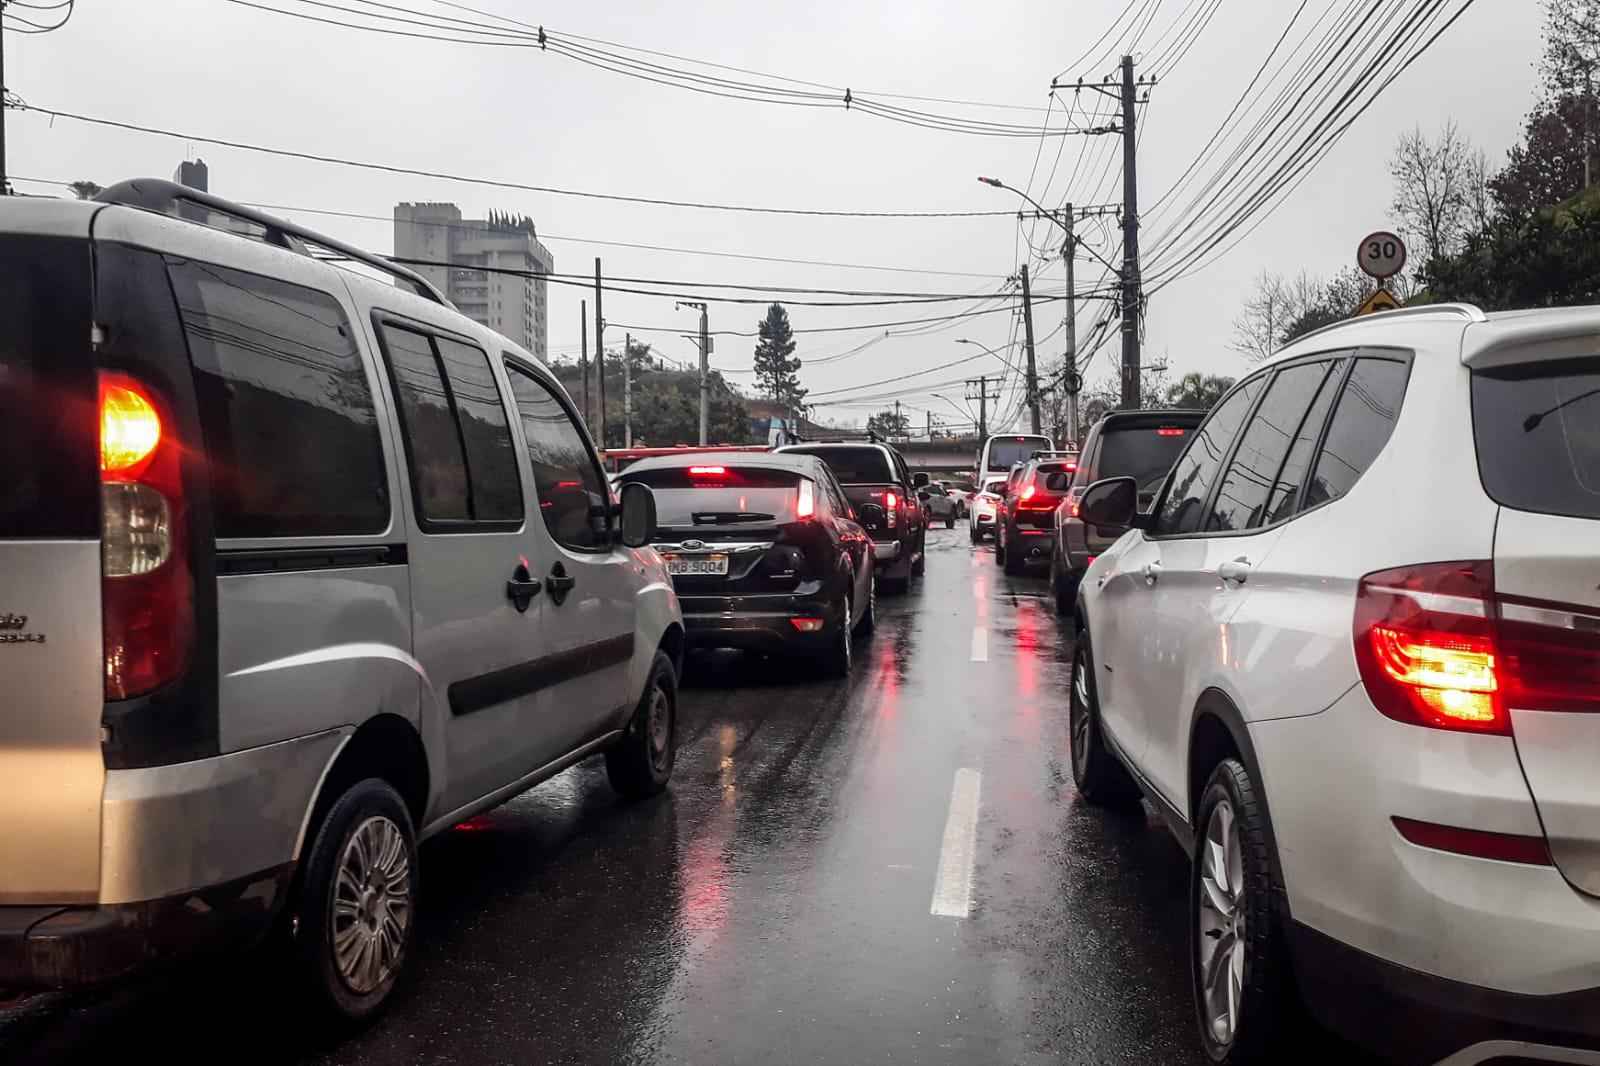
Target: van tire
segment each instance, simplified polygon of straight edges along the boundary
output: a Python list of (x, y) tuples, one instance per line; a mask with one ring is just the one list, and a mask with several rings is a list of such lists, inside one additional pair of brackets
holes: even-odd
[(623, 738), (605, 752), (608, 779), (614, 790), (627, 799), (642, 799), (661, 793), (670, 779), (676, 759), (678, 701), (676, 673), (671, 658), (659, 650), (655, 653), (642, 696), (625, 729)]
[[(415, 834), (408, 808), (394, 787), (379, 778), (367, 778), (352, 785), (336, 800), (321, 823), (308, 854), (303, 884), (296, 903), (297, 921), (291, 956), (301, 989), (321, 1022), (347, 1026), (364, 1024), (380, 1014), (404, 970), (415, 937), (419, 883)], [(335, 939), (362, 919), (341, 926), (334, 912), (339, 899), (341, 869), (349, 876), (368, 871), (374, 890), (381, 884), (386, 890), (354, 904), (365, 909), (374, 901), (384, 908), (372, 916), (380, 928), (391, 931), (390, 938), (372, 942), (372, 950), (393, 950), (393, 963), (376, 977), (358, 972), (353, 979), (341, 971)], [(362, 849), (353, 844), (358, 833), (365, 839)], [(379, 845), (376, 857), (365, 849)], [(395, 905), (404, 892), (404, 909)]]
[(956, 521), (956, 516), (953, 511), (945, 517), (945, 525), (946, 529), (953, 529)]

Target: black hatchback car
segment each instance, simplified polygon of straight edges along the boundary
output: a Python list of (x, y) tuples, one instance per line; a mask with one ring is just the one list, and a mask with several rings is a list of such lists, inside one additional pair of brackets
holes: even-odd
[(731, 647), (767, 653), (793, 653), (815, 656), (834, 677), (850, 672), (853, 637), (874, 627), (876, 586), (872, 541), (828, 466), (816, 457), (795, 454), (690, 452), (641, 460), (621, 474), (618, 485), (637, 481), (653, 490), (658, 520), (650, 541), (665, 560), (680, 601), (689, 643), (701, 647)]

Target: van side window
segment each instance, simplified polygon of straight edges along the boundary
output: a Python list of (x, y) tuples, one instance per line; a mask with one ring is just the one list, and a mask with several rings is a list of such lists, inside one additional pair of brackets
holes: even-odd
[(1165, 495), (1157, 506), (1155, 532), (1159, 535), (1175, 535), (1198, 532), (1201, 528), (1204, 506), (1228, 452), (1265, 379), (1265, 375), (1258, 375), (1237, 387), (1215, 407), (1194, 437), (1168, 479)]
[(212, 487), (216, 534), (220, 538), (271, 537), (382, 533), (391, 521), (387, 482), (370, 384), (350, 325), (337, 302), (325, 293), (273, 279), (190, 260), (170, 259), (168, 266), (190, 352)]
[(1346, 382), (1307, 490), (1305, 504), (1309, 507), (1344, 496), (1381, 452), (1396, 425), (1409, 376), (1409, 367), (1401, 361), (1361, 357), (1355, 363)]
[(551, 536), (561, 545), (578, 550), (604, 550), (610, 547), (605, 521), (594, 518), (595, 508), (607, 505), (610, 494), (597, 466), (595, 454), (567, 408), (545, 384), (515, 363), (507, 362), (507, 370), (527, 446), (541, 515)]
[(1329, 362), (1316, 362), (1291, 366), (1278, 372), (1253, 416), (1211, 506), (1205, 531), (1240, 531), (1262, 526), (1276, 475), (1307, 412), (1328, 373)]
[(384, 321), (379, 330), (394, 379), (419, 521), (430, 532), (448, 531), (466, 524), (493, 523), (516, 525), (522, 514), (521, 496), (505, 414), (485, 354), (477, 348)]

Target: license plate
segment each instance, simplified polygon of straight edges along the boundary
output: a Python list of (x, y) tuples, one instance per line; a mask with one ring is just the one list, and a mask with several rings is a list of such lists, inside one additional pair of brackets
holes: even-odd
[(724, 554), (716, 554), (704, 556), (686, 556), (667, 553), (664, 557), (669, 575), (694, 575), (725, 576), (728, 572), (728, 556)]

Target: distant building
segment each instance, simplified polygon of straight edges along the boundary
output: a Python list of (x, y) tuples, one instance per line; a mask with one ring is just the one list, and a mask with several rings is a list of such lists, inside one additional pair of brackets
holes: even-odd
[(194, 162), (185, 161), (180, 163), (173, 176), (175, 182), (202, 192), (208, 192), (208, 167), (203, 161), (197, 158)]
[(394, 253), (397, 258), (449, 262), (449, 267), (412, 266), (440, 289), (465, 315), (521, 344), (541, 361), (547, 361), (548, 282), (543, 278), (498, 271), (513, 271), (542, 275), (553, 271), (553, 254), (538, 241), (531, 218), (494, 214), (487, 220), (464, 220), (456, 204), (439, 202), (398, 203), (394, 210)]

